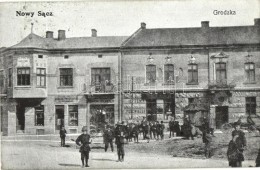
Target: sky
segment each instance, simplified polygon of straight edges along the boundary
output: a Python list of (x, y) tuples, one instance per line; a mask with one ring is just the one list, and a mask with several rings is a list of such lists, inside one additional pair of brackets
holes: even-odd
[[(66, 37), (83, 37), (90, 36), (92, 27), (96, 29), (98, 36), (130, 36), (139, 28), (141, 22), (145, 22), (148, 28), (166, 28), (189, 27), (201, 27), (201, 21), (209, 21), (211, 26), (230, 26), (253, 25), (255, 18), (260, 18), (260, 0), (189, 0), (155, 1), (127, 1), (112, 0), (108, 1), (86, 1), (70, 2), (66, 1), (50, 2), (0, 2), (0, 47), (8, 47), (18, 43), (31, 32), (31, 23), (34, 23), (33, 32), (38, 35), (44, 37), (47, 31), (53, 31), (56, 38), (58, 30), (66, 30)], [(236, 15), (213, 15), (214, 10), (222, 11), (229, 10), (235, 11)], [(34, 12), (34, 17), (16, 16), (17, 11), (26, 12)], [(38, 11), (47, 12), (52, 12), (54, 16), (38, 16)]]

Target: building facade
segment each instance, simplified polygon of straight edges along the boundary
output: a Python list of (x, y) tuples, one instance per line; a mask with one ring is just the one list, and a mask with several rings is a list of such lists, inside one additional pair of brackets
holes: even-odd
[(210, 27), (208, 21), (203, 21), (199, 28), (191, 28), (147, 29), (145, 23), (141, 23), (141, 27), (132, 35), (128, 37), (98, 37), (96, 30), (92, 30), (92, 37), (66, 38), (65, 30), (59, 30), (57, 39), (53, 37), (53, 32), (47, 30), (45, 39), (32, 32), (19, 43), (11, 47), (1, 49), (0, 65), (1, 105), (1, 128), (4, 135), (27, 134), (57, 134), (61, 126), (65, 126), (69, 133), (79, 133), (82, 126), (91, 125), (101, 128), (105, 124), (111, 124), (123, 120), (130, 121), (142, 120), (144, 116), (150, 121), (162, 121), (167, 122), (173, 116), (181, 122), (187, 114), (194, 124), (200, 126), (202, 117), (208, 117), (215, 129), (221, 128), (226, 123), (235, 121), (241, 117), (245, 122), (248, 116), (259, 117), (260, 111), (260, 20), (255, 18), (255, 24), (250, 26), (222, 27)]
[(47, 31), (45, 39), (32, 33), (25, 38), (19, 43), (2, 51), (1, 56), (1, 81), (2, 85), (1, 92), (1, 112), (3, 125), (2, 130), (4, 135), (14, 135), (18, 133), (25, 134), (53, 134), (58, 133), (61, 126), (65, 126), (69, 133), (80, 133), (81, 128), (87, 124), (91, 124), (95, 126), (99, 126), (105, 123), (113, 123), (118, 120), (118, 98), (117, 87), (119, 72), (118, 57), (119, 59), (119, 47), (126, 37), (98, 37), (96, 30), (92, 30), (92, 37), (66, 38), (65, 30), (59, 30), (57, 39), (53, 37), (53, 32)]

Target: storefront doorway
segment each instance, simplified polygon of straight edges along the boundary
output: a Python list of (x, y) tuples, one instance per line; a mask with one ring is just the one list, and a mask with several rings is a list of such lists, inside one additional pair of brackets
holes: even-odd
[(61, 127), (64, 126), (64, 105), (56, 105), (55, 108), (55, 128), (56, 130), (60, 130)]
[(90, 115), (91, 113), (90, 121), (90, 125), (94, 126), (98, 129), (101, 130), (105, 128), (105, 126), (109, 124), (112, 125), (115, 123), (114, 120), (114, 105), (112, 104), (105, 105), (101, 104), (102, 105), (93, 104), (91, 105), (90, 106)]
[(23, 133), (25, 126), (25, 106), (21, 104), (18, 104), (16, 107), (16, 130), (17, 132), (22, 131)]
[(216, 127), (217, 129), (221, 129), (223, 125), (223, 124), (228, 123), (228, 106), (217, 106), (215, 111), (216, 113)]
[(147, 117), (147, 121), (157, 121), (157, 106), (156, 99), (149, 99), (151, 100), (147, 100), (146, 103)]

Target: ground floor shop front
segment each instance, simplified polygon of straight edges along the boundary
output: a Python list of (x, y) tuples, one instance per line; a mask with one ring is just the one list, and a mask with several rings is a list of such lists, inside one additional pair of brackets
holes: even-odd
[(188, 116), (192, 123), (197, 126), (202, 125), (203, 118), (207, 118), (214, 129), (221, 129), (224, 124), (237, 121), (239, 118), (246, 123), (248, 115), (259, 119), (260, 115), (260, 91), (238, 90), (229, 91), (225, 90), (219, 91), (204, 91), (178, 91), (175, 93), (152, 92), (124, 93), (121, 97), (117, 94), (89, 95), (50, 95), (46, 98), (21, 98), (11, 99), (7, 97), (1, 97), (1, 130), (3, 135), (30, 134), (34, 135), (53, 134), (58, 134), (61, 126), (64, 126), (68, 133), (80, 133), (83, 126), (90, 125), (100, 129), (104, 128), (108, 124), (113, 125), (119, 121), (141, 121), (144, 117), (149, 121), (164, 121), (166, 124), (173, 116), (182, 125), (184, 118)]

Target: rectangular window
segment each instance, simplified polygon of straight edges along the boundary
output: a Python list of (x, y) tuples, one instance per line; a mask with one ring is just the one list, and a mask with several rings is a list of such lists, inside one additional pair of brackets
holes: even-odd
[(73, 69), (71, 68), (60, 68), (60, 86), (73, 86)]
[(174, 65), (172, 64), (168, 64), (164, 65), (164, 83), (168, 83), (166, 84), (170, 83), (173, 83), (174, 77)]
[(0, 70), (0, 87), (2, 87), (3, 89), (4, 85), (4, 70)]
[(91, 68), (91, 84), (94, 86), (99, 86), (106, 85), (110, 84), (110, 68)]
[(76, 105), (69, 105), (69, 126), (78, 126), (78, 106)]
[(190, 104), (194, 103), (194, 98), (188, 98), (188, 104)]
[(216, 82), (219, 83), (226, 83), (227, 81), (226, 67), (226, 63), (217, 63), (215, 64), (216, 70)]
[(9, 68), (8, 71), (8, 87), (12, 87), (12, 83), (13, 79), (12, 77), (13, 73), (13, 69), (11, 68)]
[(198, 82), (198, 68), (197, 64), (189, 64), (188, 67), (188, 83), (197, 84)]
[(255, 64), (253, 63), (245, 63), (245, 69), (246, 77), (246, 81), (249, 83), (255, 82)]
[(246, 97), (246, 114), (249, 115), (255, 115), (256, 113), (256, 97)]
[(42, 105), (40, 106), (35, 107), (35, 126), (44, 126), (44, 106)]
[(146, 65), (146, 82), (149, 83), (155, 83), (156, 81), (156, 66), (154, 65)]
[(44, 86), (42, 87), (46, 86), (46, 69), (44, 68), (37, 68), (37, 72), (36, 70), (37, 74), (36, 76), (37, 78), (37, 86)]
[(17, 85), (19, 86), (30, 85), (30, 68), (17, 68)]

